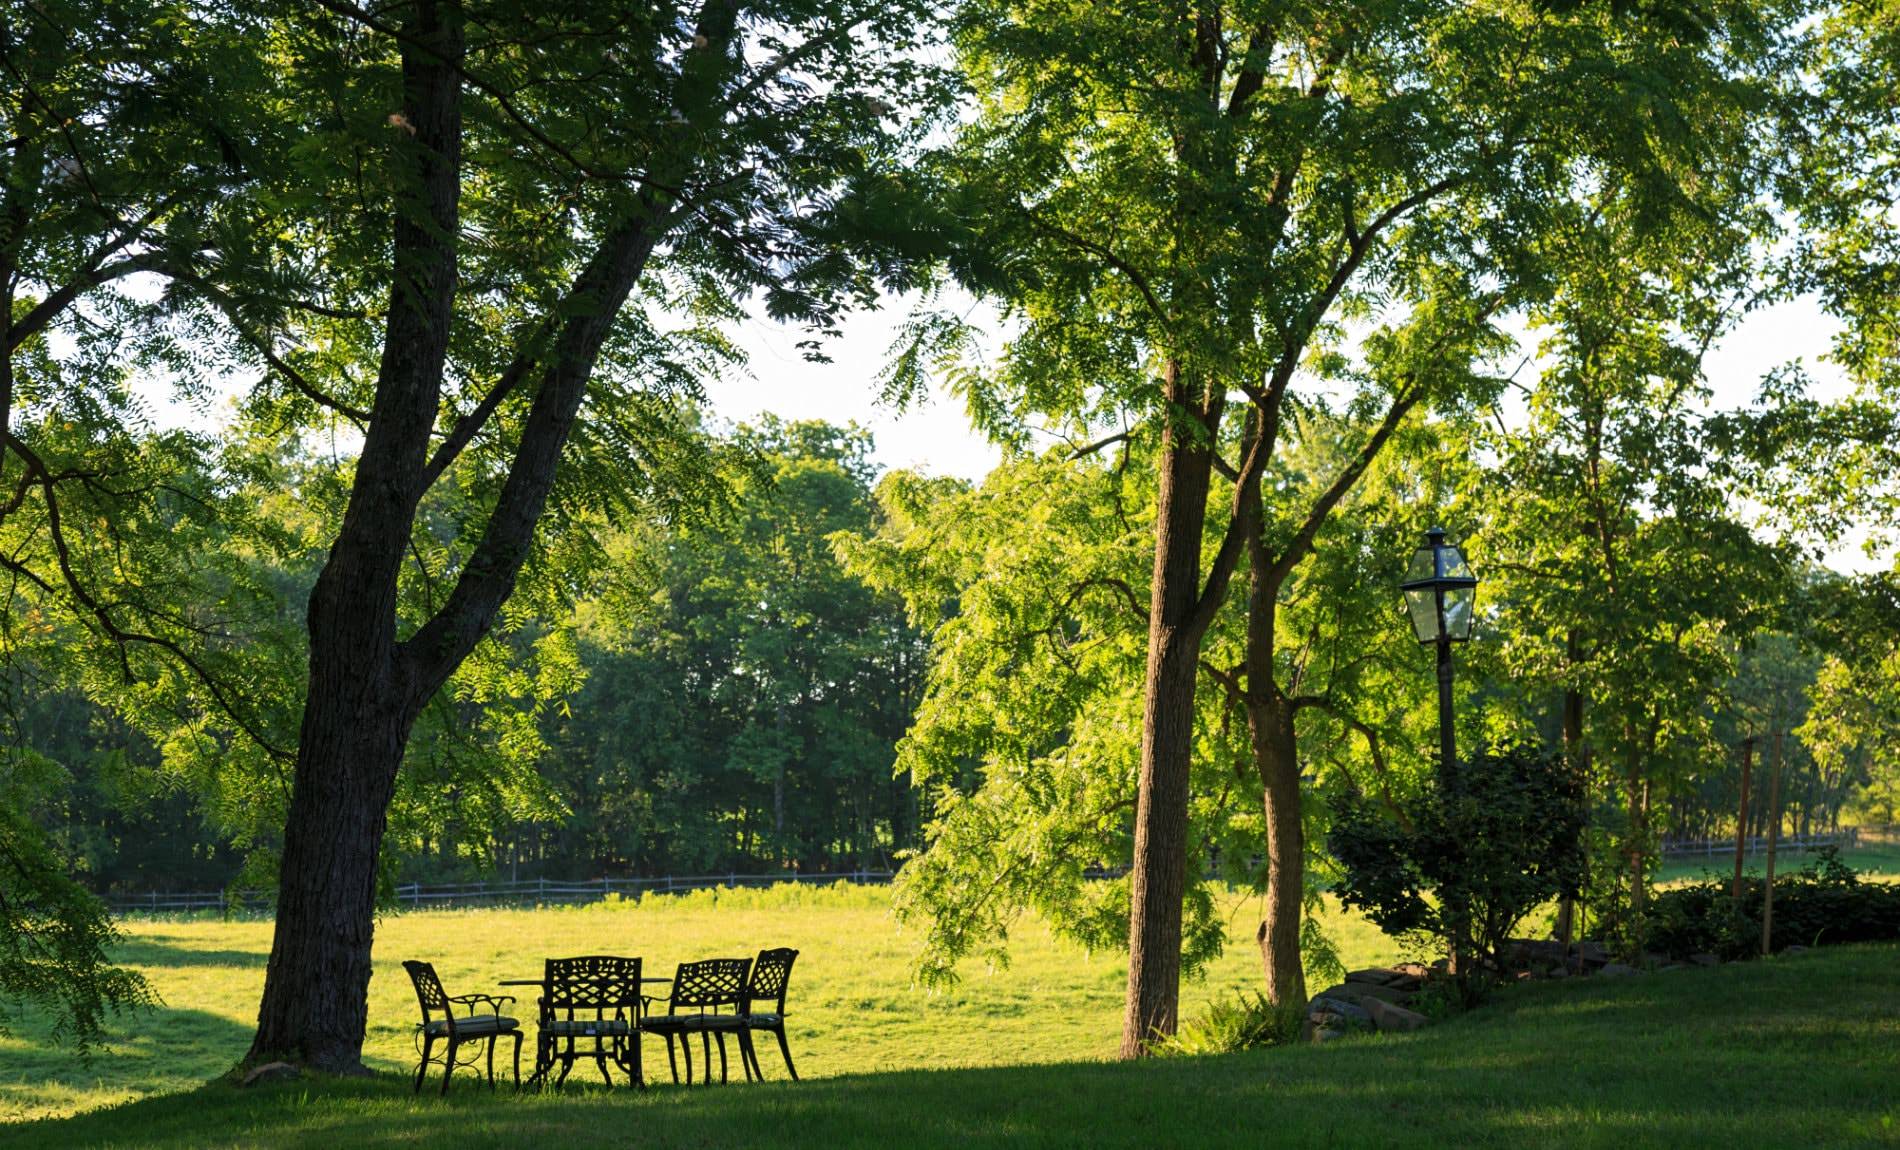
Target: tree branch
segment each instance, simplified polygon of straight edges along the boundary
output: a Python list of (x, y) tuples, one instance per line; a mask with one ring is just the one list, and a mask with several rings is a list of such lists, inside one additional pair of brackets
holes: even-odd
[[(245, 717), (210, 671), (196, 658), (173, 639), (124, 628), (112, 617), (111, 609), (88, 590), (73, 566), (70, 548), (64, 532), (56, 491), (57, 479), (29, 446), (8, 432), (4, 444), (19, 455), (43, 492), (49, 533), (62, 582), (75, 601), (94, 619), (101, 631), (120, 648), (121, 664), (129, 680), (132, 672), (123, 648), (134, 643), (156, 647), (176, 659), (204, 686), (221, 712), (241, 731), (268, 754), (280, 760), (291, 758), (291, 754), (268, 739), (255, 723)], [(48, 587), (44, 580), (33, 578), (41, 587)]]

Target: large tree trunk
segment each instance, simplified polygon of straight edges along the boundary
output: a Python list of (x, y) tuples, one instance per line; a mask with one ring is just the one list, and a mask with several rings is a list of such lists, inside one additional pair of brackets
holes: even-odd
[(250, 1059), (289, 1057), (335, 1073), (358, 1070), (366, 1017), (377, 859), (398, 766), (421, 703), (434, 690), (419, 691), (397, 650), (397, 580), (424, 485), (421, 479), (440, 396), (453, 309), (460, 189), (462, 27), (458, 6), (419, 0), (410, 14), (403, 54), (404, 115), (415, 141), (396, 155), (407, 185), (393, 224), (393, 274), (377, 393), (342, 527), (312, 592), (307, 616), (310, 670), (281, 863), (275, 932)]
[(1268, 880), (1265, 918), (1257, 932), (1269, 998), (1277, 1007), (1294, 1008), (1305, 1006), (1306, 996), (1300, 941), (1304, 888), (1304, 848), (1301, 789), (1295, 731), (1295, 707), (1275, 690), (1267, 700), (1251, 700), (1248, 709), (1251, 739), (1257, 769), (1263, 783), (1267, 846)]
[[(288, 1059), (337, 1074), (361, 1071), (361, 1047), (366, 1027), (377, 865), (391, 793), (413, 718), (408, 709), (361, 689), (313, 691), (307, 705), (284, 844), (275, 932), (250, 1060)], [(359, 673), (356, 686), (366, 686), (375, 676)]]
[(1130, 881), (1129, 963), (1121, 1057), (1140, 1057), (1152, 1036), (1172, 1034), (1177, 1025), (1182, 903), (1186, 883), (1190, 767), (1200, 646), (1206, 624), (1199, 607), (1202, 593), (1201, 552), (1212, 466), (1212, 438), (1219, 419), (1218, 409), (1204, 419), (1204, 431), (1175, 425), (1184, 418), (1179, 364), (1169, 364), (1166, 384), (1176, 417), (1164, 433), (1162, 445), (1134, 848)]

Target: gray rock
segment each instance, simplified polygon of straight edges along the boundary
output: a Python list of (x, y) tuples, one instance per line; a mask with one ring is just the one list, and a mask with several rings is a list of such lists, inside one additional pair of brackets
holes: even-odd
[(1779, 953), (1785, 955), (1791, 955), (1805, 953), (1809, 948), (1804, 945), (1798, 944), (1793, 944), (1786, 947)]
[(1586, 940), (1577, 944), (1577, 954), (1583, 963), (1601, 965), (1609, 961), (1609, 955), (1604, 946), (1599, 942)]
[(1309, 1005), (1309, 1016), (1316, 1017), (1326, 1013), (1344, 1020), (1370, 1025), (1373, 1018), (1366, 1008), (1355, 1002), (1341, 998), (1321, 997), (1313, 1000)]
[(1346, 1033), (1341, 1029), (1316, 1029), (1313, 1034), (1311, 1040), (1315, 1043), (1321, 1043), (1343, 1038)]
[(1372, 1017), (1374, 1026), (1382, 1032), (1405, 1032), (1419, 1029), (1427, 1025), (1429, 1020), (1423, 1015), (1398, 1005), (1375, 999), (1367, 1001), (1364, 1005)]
[(1689, 956), (1689, 962), (1700, 967), (1713, 967), (1721, 964), (1721, 960), (1718, 956), (1707, 953), (1697, 953)]
[(1547, 976), (1552, 979), (1563, 979), (1570, 976), (1570, 972), (1566, 967), (1558, 966), (1550, 970)]
[(260, 1083), (302, 1078), (302, 1070), (294, 1064), (279, 1061), (262, 1064), (250, 1070), (242, 1079), (242, 1086), (250, 1087)]
[(1370, 968), (1351, 972), (1346, 977), (1346, 983), (1365, 983), (1375, 985), (1397, 985), (1408, 980), (1410, 976), (1402, 972), (1386, 968)]
[(1390, 1003), (1401, 1004), (1410, 1000), (1411, 993), (1398, 987), (1358, 982), (1349, 982), (1343, 986), (1343, 996), (1363, 1004), (1367, 1001), (1378, 1000)]
[(1613, 962), (1607, 963), (1598, 970), (1597, 974), (1601, 977), (1625, 977), (1639, 973), (1635, 967), (1622, 963)]

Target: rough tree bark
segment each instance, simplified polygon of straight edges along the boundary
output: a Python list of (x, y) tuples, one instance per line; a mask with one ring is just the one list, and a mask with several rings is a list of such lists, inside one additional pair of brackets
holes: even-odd
[(421, 490), (418, 486), (442, 384), (455, 286), (462, 124), (458, 68), (464, 41), (457, 12), (425, 0), (413, 12), (402, 59), (405, 116), (415, 135), (407, 154), (413, 188), (395, 213), (392, 287), (375, 403), (344, 521), (309, 601), (310, 671), (280, 869), (278, 911), (252, 1058), (291, 1057), (335, 1073), (358, 1069), (366, 1018), (376, 865), (398, 764), (418, 710), (410, 674), (397, 658), (397, 578)]
[(1212, 614), (1205, 609), (1201, 553), (1217, 435), (1222, 411), (1220, 396), (1194, 395), (1178, 362), (1168, 363), (1163, 382), (1171, 417), (1162, 438), (1141, 751), (1130, 892), (1129, 963), (1121, 1057), (1140, 1057), (1153, 1035), (1174, 1033), (1177, 1021), (1182, 902), (1186, 882), (1190, 761), (1201, 641)]
[(1304, 888), (1304, 845), (1301, 790), (1294, 723), (1297, 708), (1275, 689), (1268, 699), (1249, 703), (1248, 716), (1256, 767), (1263, 783), (1268, 877), (1265, 918), (1256, 932), (1270, 1001), (1279, 1006), (1293, 1008), (1305, 1005), (1307, 997), (1300, 943)]
[[(1270, 1001), (1283, 1008), (1303, 1008), (1307, 998), (1300, 941), (1304, 893), (1304, 851), (1303, 808), (1295, 718), (1302, 707), (1328, 704), (1322, 696), (1292, 695), (1279, 682), (1275, 664), (1278, 602), (1287, 579), (1312, 552), (1319, 532), (1338, 504), (1350, 492), (1424, 393), (1415, 383), (1396, 396), (1364, 444), (1314, 500), (1295, 535), (1275, 555), (1263, 535), (1264, 496), (1256, 477), (1245, 507), (1246, 547), (1250, 561), (1244, 692), (1251, 748), (1263, 788), (1268, 874), (1266, 916), (1256, 932)], [(1262, 440), (1270, 450), (1278, 433), (1278, 399), (1285, 385), (1279, 383), (1268, 395), (1275, 405), (1260, 413)]]

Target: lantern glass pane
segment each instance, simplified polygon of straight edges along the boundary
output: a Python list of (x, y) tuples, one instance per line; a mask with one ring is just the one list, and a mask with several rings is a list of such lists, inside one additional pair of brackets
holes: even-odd
[(1422, 547), (1415, 552), (1406, 571), (1406, 582), (1429, 580), (1437, 576), (1436, 550), (1430, 547)]
[(1473, 630), (1475, 611), (1475, 587), (1462, 587), (1446, 590), (1444, 609), (1446, 633), (1453, 641), (1465, 641), (1470, 639)]
[(1472, 578), (1471, 570), (1459, 547), (1447, 545), (1438, 549), (1437, 574), (1439, 578)]
[(1438, 637), (1438, 621), (1434, 590), (1429, 589), (1404, 591), (1407, 607), (1416, 636), (1421, 643), (1435, 642)]

